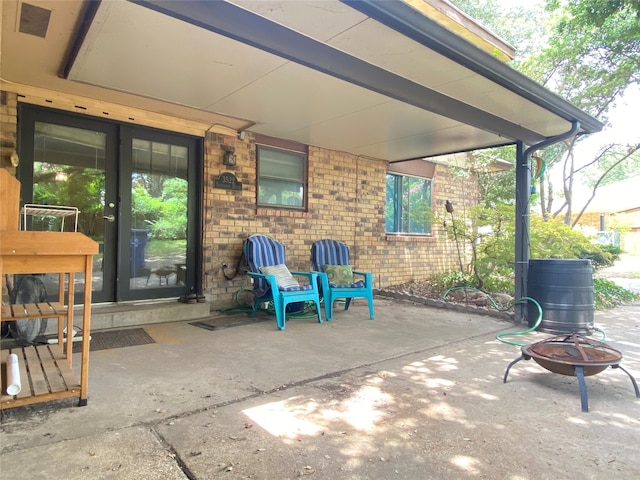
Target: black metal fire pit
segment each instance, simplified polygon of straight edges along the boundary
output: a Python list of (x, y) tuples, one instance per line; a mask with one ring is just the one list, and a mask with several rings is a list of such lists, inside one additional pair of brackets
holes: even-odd
[(529, 360), (533, 358), (535, 362), (551, 372), (569, 376), (577, 376), (581, 397), (582, 412), (588, 412), (588, 401), (586, 385), (584, 377), (594, 375), (601, 372), (609, 367), (621, 370), (627, 374), (631, 380), (637, 398), (640, 398), (640, 391), (634, 377), (620, 365), (622, 358), (621, 352), (601, 342), (597, 342), (574, 333), (574, 334), (555, 336), (533, 344), (522, 347), (522, 355), (511, 362), (505, 371), (503, 383), (507, 381), (508, 374), (512, 366), (522, 360)]

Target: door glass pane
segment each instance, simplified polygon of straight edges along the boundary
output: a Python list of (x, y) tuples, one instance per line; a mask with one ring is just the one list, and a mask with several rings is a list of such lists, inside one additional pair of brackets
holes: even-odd
[(129, 268), (130, 286), (131, 290), (185, 285), (186, 280), (187, 216), (188, 194), (187, 169), (188, 163), (188, 151), (187, 147), (133, 138), (131, 190), (132, 198), (131, 204), (130, 257)]
[[(105, 157), (106, 133), (42, 122), (35, 122), (33, 177), (33, 194), (32, 203), (51, 206), (65, 206), (76, 207), (79, 211), (77, 231), (85, 234), (102, 245), (104, 236), (104, 225), (103, 216), (105, 193)], [(40, 215), (29, 215), (26, 219), (22, 217), (22, 228), (30, 230), (45, 231), (73, 231), (75, 227), (75, 217), (63, 217)], [(93, 275), (92, 279), (94, 295), (103, 289), (102, 253), (94, 256)], [(46, 275), (44, 280), (48, 295), (57, 292), (58, 275)], [(75, 274), (76, 292), (84, 291), (84, 274)]]

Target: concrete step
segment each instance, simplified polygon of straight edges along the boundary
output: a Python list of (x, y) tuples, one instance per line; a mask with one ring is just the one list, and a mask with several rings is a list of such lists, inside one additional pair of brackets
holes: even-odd
[[(209, 317), (211, 304), (207, 303), (182, 303), (174, 299), (149, 302), (137, 302), (114, 304), (101, 304), (92, 306), (91, 331), (118, 328), (124, 328), (151, 324), (192, 320)], [(74, 308), (74, 324), (76, 328), (81, 327), (82, 323), (82, 306)], [(46, 335), (57, 333), (57, 323), (54, 319), (50, 319), (47, 324)]]

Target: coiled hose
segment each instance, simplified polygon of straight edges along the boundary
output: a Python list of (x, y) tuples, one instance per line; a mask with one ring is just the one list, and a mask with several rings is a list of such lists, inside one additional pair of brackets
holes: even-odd
[(542, 320), (542, 309), (539, 303), (534, 299), (530, 297), (523, 297), (508, 305), (504, 308), (500, 308), (493, 298), (485, 292), (473, 287), (463, 286), (459, 287), (453, 287), (446, 290), (441, 298), (444, 300), (450, 292), (461, 289), (468, 290), (472, 290), (484, 294), (495, 309), (499, 311), (504, 311), (508, 310), (517, 304), (527, 301), (531, 301), (538, 309), (538, 316), (533, 326), (527, 329), (522, 331), (501, 333), (496, 335), (496, 339), (506, 344), (517, 346), (523, 346), (527, 344), (504, 339), (503, 337), (522, 335), (527, 334), (533, 331), (538, 327)]
[[(234, 299), (237, 306), (228, 308), (221, 309), (220, 312), (227, 314), (232, 314), (245, 312), (248, 313), (252, 311), (253, 297), (253, 288), (249, 287), (243, 287), (234, 294)], [(291, 318), (311, 318), (317, 316), (316, 310), (316, 306), (314, 302), (307, 301), (301, 311), (293, 313), (287, 313), (287, 316)], [(275, 309), (272, 301), (267, 303), (266, 308), (258, 308), (261, 310), (271, 315), (275, 315)], [(241, 297), (243, 294), (251, 297), (250, 303), (247, 306), (247, 300), (242, 301)], [(323, 299), (321, 299), (321, 304), (323, 303)]]
[(516, 304), (521, 303), (525, 301), (530, 301), (537, 307), (538, 311), (538, 316), (533, 326), (532, 326), (526, 330), (514, 332), (509, 332), (498, 334), (496, 335), (496, 339), (506, 344), (522, 347), (527, 343), (521, 343), (507, 340), (502, 337), (510, 336), (514, 336), (527, 334), (535, 330), (540, 324), (542, 320), (542, 309), (539, 303), (534, 299), (530, 297), (522, 297), (515, 302), (512, 306)]
[[(517, 304), (526, 301), (532, 302), (538, 308), (538, 316), (532, 327), (522, 331), (501, 333), (496, 335), (496, 339), (506, 344), (522, 347), (527, 344), (504, 339), (503, 337), (507, 337), (527, 334), (537, 329), (541, 322), (543, 314), (540, 304), (534, 299), (530, 297), (523, 297), (510, 304), (504, 308), (500, 308), (493, 298), (485, 292), (473, 287), (462, 286), (460, 287), (453, 287), (446, 290), (441, 298), (444, 300), (450, 292), (462, 289), (475, 291), (481, 293), (486, 296), (496, 310), (500, 311), (504, 311), (508, 310)], [(602, 335), (600, 342), (604, 342), (606, 339), (606, 333), (601, 329), (595, 327), (592, 329)]]

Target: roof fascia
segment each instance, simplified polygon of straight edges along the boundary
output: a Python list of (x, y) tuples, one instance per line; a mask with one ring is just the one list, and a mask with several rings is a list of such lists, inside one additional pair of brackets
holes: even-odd
[[(603, 129), (603, 123), (544, 87), (452, 32), (433, 20), (417, 12), (414, 8), (401, 0), (378, 1), (374, 0), (339, 0), (354, 9), (372, 18), (465, 67), (570, 122), (577, 120), (586, 133), (594, 133)], [(518, 139), (527, 142), (525, 138)]]

